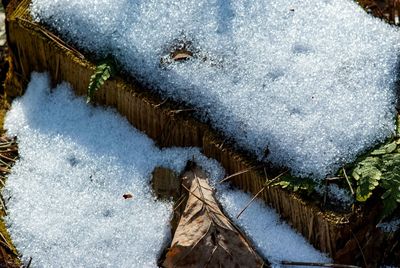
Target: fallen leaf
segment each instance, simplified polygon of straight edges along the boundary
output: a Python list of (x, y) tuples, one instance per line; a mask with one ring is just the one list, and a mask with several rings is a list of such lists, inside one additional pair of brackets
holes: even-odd
[(124, 200), (125, 199), (129, 199), (133, 198), (133, 195), (129, 193), (127, 193), (123, 195)]
[(187, 50), (179, 50), (181, 51), (176, 51), (172, 53), (172, 59), (175, 61), (183, 61), (188, 59), (193, 56), (193, 53)]

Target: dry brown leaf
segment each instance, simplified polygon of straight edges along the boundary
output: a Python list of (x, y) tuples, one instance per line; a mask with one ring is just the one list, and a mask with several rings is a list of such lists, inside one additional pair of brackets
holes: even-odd
[(186, 60), (193, 56), (193, 53), (189, 51), (185, 50), (179, 50), (181, 51), (176, 51), (172, 53), (172, 59), (175, 61), (181, 61)]
[(130, 193), (127, 193), (123, 195), (123, 198), (126, 199), (132, 199), (133, 197), (134, 196)]
[(163, 263), (163, 267), (262, 267), (267, 265), (263, 260), (252, 248), (249, 242), (239, 230), (223, 213), (214, 197), (214, 191), (209, 185), (205, 174), (199, 167), (194, 167), (183, 175), (183, 186), (189, 193), (188, 200), (176, 231), (170, 248)]

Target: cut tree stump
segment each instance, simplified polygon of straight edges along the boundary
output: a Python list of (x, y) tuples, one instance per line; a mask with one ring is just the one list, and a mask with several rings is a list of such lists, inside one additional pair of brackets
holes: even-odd
[[(188, 112), (188, 108), (156, 94), (147, 87), (137, 83), (135, 77), (128, 78), (124, 73), (109, 79), (95, 95), (93, 101), (98, 104), (113, 107), (134, 126), (154, 140), (161, 147), (199, 147), (205, 156), (217, 160), (226, 171), (227, 175), (238, 174), (228, 180), (236, 187), (255, 196), (266, 185), (265, 176), (261, 169), (255, 168), (261, 164), (248, 152), (240, 151), (210, 126), (201, 122)], [(9, 61), (10, 67), (5, 85), (8, 98), (19, 96), (24, 92), (32, 71), (48, 72), (52, 79), (53, 86), (64, 81), (69, 83), (77, 95), (86, 95), (90, 77), (97, 66), (78, 50), (58, 37), (56, 32), (51, 31), (31, 18), (30, 9), (31, 0), (11, 0), (6, 10), (7, 41), (10, 55)], [(318, 200), (313, 200), (277, 186), (272, 186), (264, 189), (258, 197), (277, 211), (283, 219), (301, 234), (316, 248), (327, 253), (337, 262), (364, 265), (362, 250), (367, 252), (368, 238), (359, 239), (353, 248), (354, 243), (349, 243), (355, 236), (362, 237), (364, 226), (369, 225), (373, 228), (378, 223), (369, 221), (370, 208), (357, 208), (343, 213), (323, 207)], [(267, 166), (267, 172), (272, 177), (280, 174), (282, 170)], [(377, 262), (380, 262), (386, 258), (382, 253)], [(384, 245), (389, 252), (393, 245)], [(349, 251), (349, 247), (359, 252)]]
[(167, 268), (176, 267), (269, 267), (268, 263), (264, 262), (263, 258), (256, 253), (251, 244), (236, 226), (224, 215), (217, 202), (214, 196), (214, 191), (207, 182), (207, 178), (205, 174), (199, 167), (193, 165), (182, 175), (182, 191), (186, 191), (187, 198), (187, 202), (174, 235), (171, 246), (168, 250), (164, 261), (163, 266)]

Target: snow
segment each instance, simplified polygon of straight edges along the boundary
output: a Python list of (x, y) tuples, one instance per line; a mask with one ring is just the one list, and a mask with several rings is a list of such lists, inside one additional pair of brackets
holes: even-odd
[[(154, 167), (162, 165), (180, 171), (184, 168), (187, 160), (195, 159), (213, 178), (212, 184), (217, 188), (218, 198), (232, 219), (252, 197), (216, 183), (225, 174), (217, 162), (206, 158), (195, 148), (178, 148), (158, 149), (150, 139), (129, 125), (127, 120), (118, 115), (115, 110), (87, 106), (84, 99), (75, 97), (66, 82), (50, 90), (48, 75), (34, 73), (25, 95), (15, 100), (5, 119), (5, 126), (9, 135), (18, 137), (20, 158), (12, 169), (3, 192), (8, 210), (6, 221), (13, 241), (26, 262), (32, 256), (32, 267), (156, 267), (157, 258), (169, 239), (169, 222), (172, 212), (172, 203), (155, 200), (149, 185), (150, 175)], [(305, 261), (330, 261), (327, 257), (315, 250), (298, 234), (282, 221), (273, 210), (256, 200), (245, 212), (237, 222), (254, 242), (260, 252), (278, 265), (280, 260)], [(133, 199), (123, 199), (125, 193), (133, 194)]]
[(315, 191), (319, 194), (322, 199), (326, 194), (328, 199), (327, 199), (329, 203), (343, 209), (349, 209), (354, 202), (354, 198), (349, 190), (342, 188), (340, 188), (337, 184), (333, 183), (332, 183), (328, 185), (327, 186), (322, 184), (315, 187)]
[[(398, 29), (368, 15), (353, 0), (234, 0), (125, 0), (115, 1), (111, 4), (105, 0), (32, 0), (31, 13), (36, 20), (44, 23), (61, 32), (64, 38), (101, 57), (112, 54), (124, 68), (144, 83), (150, 85), (167, 97), (189, 104), (198, 110), (198, 115), (234, 141), (236, 145), (253, 153), (260, 159), (264, 158), (265, 148), (270, 149), (267, 159), (278, 166), (288, 167), (294, 175), (322, 179), (328, 174), (332, 174), (343, 164), (353, 161), (358, 154), (391, 135), (394, 130), (394, 122), (396, 93), (394, 89), (400, 44), (400, 37)], [(172, 47), (181, 45), (190, 42), (189, 48), (196, 54), (190, 60), (161, 64), (168, 56)]]
[(383, 231), (387, 233), (393, 233), (397, 231), (399, 229), (400, 225), (400, 218), (396, 218), (388, 222), (383, 222), (378, 224), (377, 227), (381, 229)]
[[(329, 263), (329, 258), (318, 252), (310, 245), (306, 241), (304, 237), (292, 233), (291, 227), (282, 221), (274, 210), (265, 206), (260, 200), (255, 200), (243, 213), (236, 222), (241, 228), (253, 240), (255, 245), (263, 256), (267, 257), (274, 267), (279, 267), (280, 261), (290, 259), (290, 261), (307, 262), (311, 259), (318, 263)], [(250, 201), (251, 197), (244, 193), (238, 191), (225, 189), (224, 191), (220, 192), (218, 196), (220, 201), (228, 214), (231, 218), (236, 219), (236, 217)]]

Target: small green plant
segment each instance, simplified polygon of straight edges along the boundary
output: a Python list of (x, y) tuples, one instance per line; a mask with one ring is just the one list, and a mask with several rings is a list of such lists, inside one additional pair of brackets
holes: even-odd
[[(374, 195), (379, 195), (382, 201), (383, 207), (381, 214), (382, 219), (389, 216), (400, 206), (400, 121), (397, 119), (397, 126), (396, 135), (370, 151), (362, 155), (353, 163), (340, 170), (337, 179), (344, 179), (338, 182), (344, 187), (349, 185), (355, 189), (354, 193), (356, 201), (360, 203), (364, 203)], [(272, 185), (288, 189), (295, 192), (301, 192), (310, 195), (318, 185), (315, 181), (305, 178), (297, 178), (289, 175), (283, 177)]]
[(272, 184), (274, 186), (280, 186), (281, 188), (290, 190), (296, 192), (301, 192), (310, 195), (314, 190), (317, 185), (317, 183), (313, 180), (309, 178), (302, 178), (296, 177), (289, 175), (285, 175), (287, 176), (282, 176), (282, 178), (278, 181)]
[(389, 216), (397, 209), (400, 204), (400, 124), (399, 117), (397, 117), (396, 132), (394, 136), (382, 144), (358, 158), (352, 165), (346, 168), (349, 172), (349, 181), (356, 187), (355, 196), (356, 200), (361, 203), (364, 203), (374, 195), (379, 194), (383, 204), (383, 209), (381, 215), (382, 218)]
[(94, 94), (104, 83), (107, 80), (115, 74), (116, 70), (115, 63), (112, 59), (108, 57), (106, 60), (100, 62), (96, 67), (95, 73), (91, 76), (90, 81), (87, 92), (87, 102), (88, 104), (91, 100)]
[(350, 178), (356, 183), (356, 200), (359, 202), (365, 202), (372, 196), (374, 191), (382, 192), (381, 197), (383, 205), (382, 217), (386, 217), (393, 213), (400, 203), (400, 138), (396, 138), (391, 140), (372, 151), (357, 162), (352, 170)]

